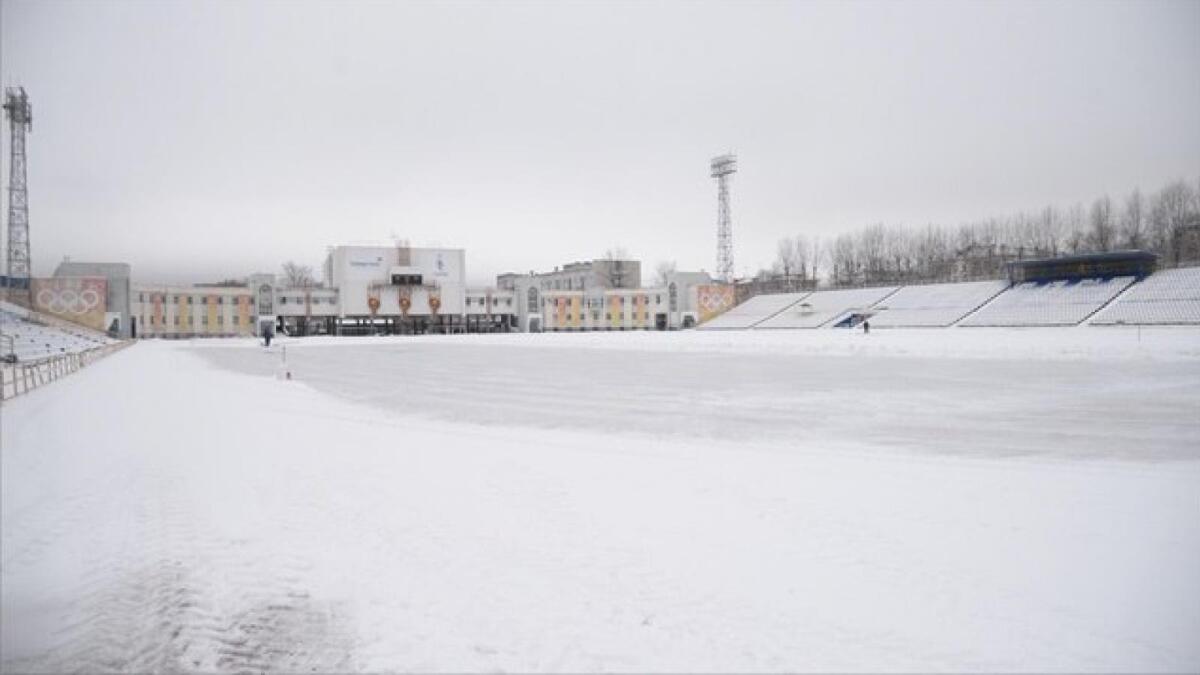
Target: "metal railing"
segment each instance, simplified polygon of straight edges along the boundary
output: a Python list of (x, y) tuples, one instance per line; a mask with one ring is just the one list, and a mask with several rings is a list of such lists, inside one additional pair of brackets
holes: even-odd
[(131, 345), (135, 341), (127, 340), (75, 353), (60, 354), (27, 362), (9, 363), (0, 363), (0, 401), (8, 400), (73, 373), (102, 358)]

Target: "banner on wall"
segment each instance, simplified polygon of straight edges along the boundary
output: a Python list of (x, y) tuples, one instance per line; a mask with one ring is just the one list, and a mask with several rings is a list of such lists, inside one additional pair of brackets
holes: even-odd
[(35, 310), (97, 330), (104, 331), (107, 327), (105, 323), (107, 283), (104, 277), (56, 277), (43, 279), (32, 279), (31, 294)]
[(735, 290), (733, 285), (714, 284), (697, 286), (697, 301), (699, 313), (699, 322), (703, 323), (723, 313), (735, 305)]

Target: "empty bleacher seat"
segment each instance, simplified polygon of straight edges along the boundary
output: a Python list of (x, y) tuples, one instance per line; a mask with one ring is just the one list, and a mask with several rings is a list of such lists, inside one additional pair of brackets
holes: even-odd
[(1135, 280), (1127, 276), (1108, 279), (1063, 280), (1046, 282), (1027, 282), (1014, 285), (957, 325), (968, 327), (991, 326), (1062, 326), (1078, 324), (1109, 302)]
[(883, 300), (896, 291), (896, 287), (875, 287), (832, 290), (815, 292), (754, 327), (765, 329), (792, 328), (817, 328), (851, 311), (866, 308)]
[(720, 315), (700, 325), (699, 329), (705, 330), (716, 329), (743, 329), (752, 327), (810, 295), (809, 293), (788, 293), (784, 294), (761, 295), (756, 296), (734, 307)]
[[(6, 306), (0, 309), (0, 333), (11, 339), (11, 349), (18, 362), (27, 362), (66, 353), (78, 353), (115, 342), (102, 333), (84, 328), (50, 326), (39, 323), (32, 313)], [(4, 347), (9, 347), (9, 340), (4, 340)]]
[(1200, 324), (1200, 267), (1160, 271), (1135, 284), (1089, 322), (1094, 325), (1116, 325), (1121, 324), (1144, 325)]
[(872, 327), (929, 327), (950, 326), (1003, 291), (1009, 284), (1004, 281), (993, 280), (987, 281), (919, 285), (904, 287), (872, 308), (873, 314), (869, 319)]

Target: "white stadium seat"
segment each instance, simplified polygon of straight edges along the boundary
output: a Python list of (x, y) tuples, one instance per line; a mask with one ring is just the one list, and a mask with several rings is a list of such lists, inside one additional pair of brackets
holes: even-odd
[(1002, 292), (1008, 285), (1006, 281), (993, 280), (973, 282), (934, 284), (904, 287), (872, 308), (873, 313), (869, 320), (872, 327), (933, 327), (950, 326)]
[(1085, 320), (1133, 283), (1134, 277), (1126, 276), (1107, 279), (1098, 278), (1067, 281), (1062, 280), (1049, 282), (1027, 282), (1016, 284), (958, 324), (965, 327), (994, 326), (1063, 326), (1076, 325)]
[(875, 287), (832, 290), (812, 293), (801, 302), (796, 303), (756, 326), (765, 329), (802, 328), (817, 328), (852, 311), (869, 307), (889, 297), (896, 291), (896, 287)]
[[(11, 354), (15, 356), (18, 362), (27, 362), (61, 354), (82, 352), (116, 342), (102, 333), (82, 327), (74, 328), (50, 326), (39, 323), (26, 311), (6, 304), (5, 308), (0, 308), (0, 333), (11, 340)], [(9, 357), (9, 339), (4, 339), (0, 344), (5, 352), (0, 357)]]
[(1093, 325), (1117, 325), (1122, 324), (1145, 325), (1200, 324), (1200, 267), (1160, 271), (1137, 283), (1089, 322)]
[(702, 330), (733, 329), (743, 329), (750, 328), (766, 320), (809, 296), (809, 293), (790, 293), (786, 294), (761, 295), (756, 296), (712, 319), (699, 326)]

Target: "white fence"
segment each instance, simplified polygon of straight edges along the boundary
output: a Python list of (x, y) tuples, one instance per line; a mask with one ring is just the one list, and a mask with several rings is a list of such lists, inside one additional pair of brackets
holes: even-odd
[(0, 363), (0, 400), (8, 400), (77, 371), (86, 366), (134, 343), (131, 339), (75, 353), (67, 353), (44, 358), (24, 363)]

